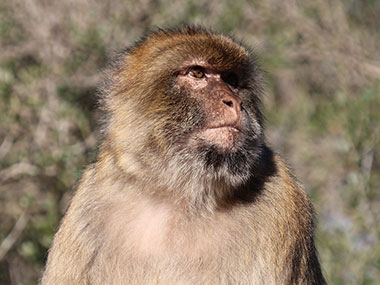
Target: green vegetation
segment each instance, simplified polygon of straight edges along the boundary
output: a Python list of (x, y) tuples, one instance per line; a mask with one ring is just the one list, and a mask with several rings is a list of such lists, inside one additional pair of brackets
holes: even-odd
[(35, 284), (45, 261), (48, 247), (71, 197), (73, 188), (84, 167), (95, 158), (99, 129), (96, 102), (96, 87), (108, 56), (114, 52), (130, 45), (142, 35), (157, 26), (164, 27), (185, 24), (201, 24), (231, 35), (255, 49), (266, 74), (265, 110), (268, 139), (275, 149), (288, 159), (299, 178), (304, 184), (315, 206), (318, 219), (317, 244), (325, 274), (330, 284), (380, 284), (380, 49), (380, 1), (354, 0), (326, 1), (236, 0), (232, 2), (215, 0), (203, 1), (93, 1), (89, 0), (67, 1), (14, 1), (3, 1), (0, 6), (0, 284)]

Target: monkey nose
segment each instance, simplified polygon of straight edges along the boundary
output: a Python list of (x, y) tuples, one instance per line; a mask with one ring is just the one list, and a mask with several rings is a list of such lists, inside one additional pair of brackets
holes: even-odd
[(227, 92), (220, 97), (219, 98), (219, 104), (216, 105), (216, 111), (214, 108), (215, 113), (213, 112), (214, 115), (210, 115), (215, 119), (210, 119), (213, 121), (212, 125), (230, 127), (239, 127), (240, 119), (241, 103), (241, 99), (233, 94), (227, 93)]
[(241, 104), (241, 99), (236, 96), (230, 94), (226, 95), (221, 98), (222, 104), (222, 119), (226, 125), (230, 125), (236, 127), (240, 120)]

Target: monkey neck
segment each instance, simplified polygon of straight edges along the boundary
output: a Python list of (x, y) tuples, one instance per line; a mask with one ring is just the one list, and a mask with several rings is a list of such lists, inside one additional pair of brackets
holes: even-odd
[(100, 152), (97, 167), (101, 170), (97, 172), (106, 176), (109, 183), (120, 184), (124, 194), (128, 194), (140, 196), (144, 196), (150, 199), (155, 199), (167, 204), (174, 208), (183, 210), (189, 213), (203, 213), (212, 212), (239, 203), (248, 203), (254, 200), (260, 193), (266, 180), (276, 172), (272, 151), (266, 146), (260, 157), (261, 161), (259, 165), (264, 166), (259, 169), (252, 168), (252, 173), (248, 179), (239, 185), (233, 185), (222, 176), (215, 173), (210, 173), (204, 170), (203, 166), (188, 163), (186, 168), (180, 167), (178, 161), (172, 161), (150, 165), (144, 164), (131, 154), (125, 153), (121, 157), (113, 155), (114, 151), (109, 152), (105, 148)]

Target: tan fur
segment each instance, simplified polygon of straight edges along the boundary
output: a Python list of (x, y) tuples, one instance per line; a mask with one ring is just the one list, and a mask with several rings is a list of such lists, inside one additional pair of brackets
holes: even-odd
[[(252, 105), (249, 112), (250, 120), (242, 118), (240, 124), (251, 124), (264, 151), (257, 152), (258, 161), (250, 174), (231, 174), (231, 168), (224, 165), (206, 167), (200, 158), (198, 146), (209, 140), (223, 146), (221, 151), (238, 151), (240, 138), (236, 131), (207, 129), (199, 138), (195, 131), (189, 131), (191, 138), (184, 136), (177, 140), (173, 136), (187, 126), (191, 129), (198, 123), (188, 123), (197, 115), (189, 111), (197, 104), (206, 110), (205, 115), (198, 120), (217, 122), (226, 118), (224, 109), (211, 110), (213, 105), (204, 97), (204, 93), (197, 93), (187, 106), (179, 106), (181, 98), (165, 97), (168, 86), (175, 89), (174, 97), (181, 88), (199, 90), (205, 86), (174, 79), (170, 84), (149, 82), (149, 77), (158, 79), (162, 76), (172, 76), (176, 69), (180, 70), (197, 61), (217, 72), (236, 68), (238, 74), (249, 57), (249, 53), (229, 38), (213, 34), (201, 29), (185, 29), (181, 31), (158, 31), (121, 56), (121, 61), (109, 71), (103, 106), (108, 115), (102, 144), (96, 163), (88, 167), (82, 177), (70, 207), (55, 237), (41, 284), (324, 284), (313, 242), (313, 223), (312, 208), (304, 191), (291, 174), (282, 159), (264, 146), (258, 105)], [(176, 102), (182, 113), (172, 111), (170, 101)], [(257, 84), (250, 78), (251, 89), (258, 93)], [(223, 96), (231, 96), (229, 89), (220, 91)], [(172, 122), (177, 119), (180, 129)], [(169, 123), (171, 128), (164, 128)]]

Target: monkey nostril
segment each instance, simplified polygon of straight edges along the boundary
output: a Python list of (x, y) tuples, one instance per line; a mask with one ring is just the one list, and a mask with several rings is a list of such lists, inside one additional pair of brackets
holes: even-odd
[(233, 102), (229, 100), (223, 100), (223, 103), (228, 106), (231, 107), (233, 107)]

